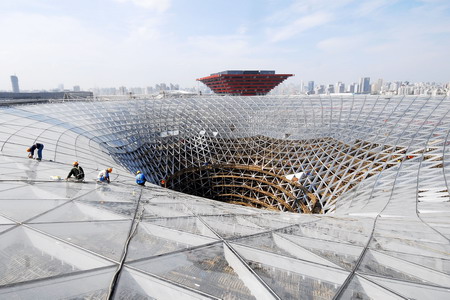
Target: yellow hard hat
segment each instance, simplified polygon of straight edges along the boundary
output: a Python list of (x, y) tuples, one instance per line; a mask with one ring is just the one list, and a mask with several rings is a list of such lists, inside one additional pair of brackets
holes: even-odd
[(113, 169), (112, 168), (108, 168), (107, 171), (111, 173)]
[(142, 172), (138, 170), (136, 173), (136, 174), (140, 174)]
[(76, 161), (74, 162), (73, 163), (74, 166), (78, 166), (78, 162)]

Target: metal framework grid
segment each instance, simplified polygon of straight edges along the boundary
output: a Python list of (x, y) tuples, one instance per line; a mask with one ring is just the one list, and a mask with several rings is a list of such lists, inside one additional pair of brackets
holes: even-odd
[[(447, 186), (450, 124), (448, 120), (450, 104), (447, 98), (395, 97), (391, 98), (357, 96), (353, 97), (229, 97), (106, 102), (82, 102), (19, 106), (0, 109), (0, 298), (35, 299), (37, 294), (40, 298), (190, 299), (408, 299), (448, 299), (450, 294), (450, 197)], [(267, 198), (263, 209), (234, 205), (177, 192), (154, 185), (143, 188), (134, 185), (130, 171), (141, 170), (156, 184), (164, 178), (180, 187), (204, 172), (216, 171), (199, 179), (217, 185), (225, 185), (235, 177), (248, 177), (247, 182), (266, 188), (301, 213), (320, 208), (324, 215), (290, 213), (288, 207)], [(88, 178), (84, 184), (54, 180), (56, 174), (64, 178), (74, 160), (79, 160)], [(44, 161), (29, 160), (24, 150), (35, 141), (44, 143)], [(94, 183), (95, 173), (108, 166), (113, 166), (113, 183), (106, 185)], [(298, 208), (282, 193), (276, 194), (276, 185), (301, 197)], [(288, 179), (286, 175), (304, 172), (298, 183)], [(252, 198), (248, 188), (239, 195)]]

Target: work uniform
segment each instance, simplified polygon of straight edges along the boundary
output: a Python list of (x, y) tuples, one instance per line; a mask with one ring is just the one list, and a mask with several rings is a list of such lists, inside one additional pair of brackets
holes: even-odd
[(83, 180), (84, 178), (84, 171), (81, 166), (74, 166), (71, 170), (67, 177), (68, 178), (69, 178), (73, 175), (77, 180)]
[(106, 169), (99, 172), (98, 177), (98, 181), (105, 182), (109, 183), (110, 181), (108, 169), (107, 171)]
[(31, 159), (34, 155), (34, 152), (37, 148), (37, 152), (38, 158), (36, 159), (40, 161), (42, 158), (42, 151), (44, 147), (44, 145), (40, 143), (36, 143), (30, 147), (30, 151)]
[(146, 181), (146, 179), (143, 173), (140, 173), (136, 175), (136, 182), (139, 186), (140, 185), (144, 186)]

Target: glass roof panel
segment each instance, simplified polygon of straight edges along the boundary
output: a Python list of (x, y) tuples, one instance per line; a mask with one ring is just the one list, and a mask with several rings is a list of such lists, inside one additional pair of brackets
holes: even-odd
[(351, 280), (347, 287), (344, 291), (341, 297), (343, 299), (360, 299), (364, 300), (379, 299), (405, 299), (397, 294), (392, 293), (385, 289), (359, 276), (354, 276)]
[(125, 217), (102, 209), (98, 209), (92, 206), (76, 202), (69, 202), (65, 205), (61, 206), (56, 209), (42, 215), (34, 219), (33, 218), (33, 223), (61, 222), (85, 221), (98, 220), (122, 220), (126, 219)]
[(186, 300), (195, 299), (211, 299), (211, 296), (202, 294), (193, 290), (168, 282), (164, 280), (147, 275), (129, 268), (125, 267), (121, 274), (121, 276), (116, 288), (115, 299), (137, 299), (141, 300), (166, 299), (188, 299)]
[(131, 225), (131, 220), (126, 220), (124, 221), (110, 221), (106, 222), (102, 221), (94, 222), (76, 222), (72, 223), (68, 222), (60, 223), (34, 224), (30, 226), (43, 232), (59, 238), (69, 243), (76, 245), (105, 257), (107, 257), (119, 262), (123, 251), (123, 246), (128, 236)]
[(180, 284), (196, 290), (202, 291), (220, 298), (251, 299), (255, 299), (251, 292), (241, 279), (227, 260), (225, 256), (222, 244), (214, 245), (200, 248), (143, 261), (132, 263), (131, 266), (159, 276), (163, 278)]
[(150, 219), (146, 220), (146, 222), (159, 225), (165, 227), (175, 229), (181, 231), (214, 238), (217, 238), (213, 231), (212, 231), (202, 222), (196, 217), (175, 217), (173, 218), (160, 218)]
[(0, 278), (0, 285), (2, 285), (42, 278), (105, 266), (110, 263), (98, 257), (93, 256), (87, 252), (72, 247), (47, 236), (25, 228), (19, 227), (0, 235), (0, 264), (3, 270), (2, 274), (7, 275)]
[(23, 222), (31, 218), (53, 209), (67, 202), (67, 200), (46, 200), (42, 199), (26, 200), (19, 200), (0, 200), (0, 210), (1, 214), (18, 222)]
[(450, 296), (450, 291), (448, 287), (444, 288), (433, 286), (423, 285), (410, 282), (399, 281), (373, 276), (367, 276), (367, 278), (374, 282), (394, 291), (399, 294), (409, 299), (448, 299)]
[(116, 266), (96, 269), (91, 271), (79, 272), (65, 274), (48, 279), (44, 279), (16, 284), (6, 287), (0, 288), (0, 299), (37, 299), (37, 297), (44, 299), (105, 299), (108, 294), (108, 289), (113, 275), (116, 269)]
[(136, 232), (131, 240), (128, 251), (127, 257), (127, 261), (130, 261), (143, 258), (147, 258), (155, 256), (185, 249), (195, 246), (197, 246), (206, 244), (217, 241), (211, 238), (202, 237), (195, 235), (166, 228), (144, 222), (140, 222)]

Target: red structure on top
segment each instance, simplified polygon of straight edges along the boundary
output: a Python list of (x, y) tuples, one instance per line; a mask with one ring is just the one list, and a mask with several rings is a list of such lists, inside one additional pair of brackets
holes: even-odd
[(197, 79), (206, 85), (217, 94), (228, 95), (265, 95), (284, 80), (293, 75), (294, 74), (275, 74), (275, 71), (251, 71), (233, 70), (231, 71), (225, 71), (212, 74), (209, 76)]

